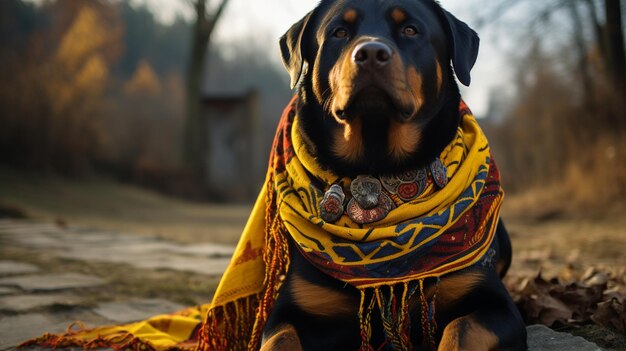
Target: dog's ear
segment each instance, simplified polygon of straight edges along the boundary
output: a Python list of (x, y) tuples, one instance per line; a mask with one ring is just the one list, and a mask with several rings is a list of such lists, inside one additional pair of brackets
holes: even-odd
[(303, 42), (307, 28), (313, 14), (313, 10), (303, 18), (292, 26), (280, 39), (280, 47), (283, 64), (284, 64), (291, 77), (291, 88), (293, 89), (300, 79), (305, 61), (305, 51), (306, 43)]
[(449, 42), (449, 46), (451, 50), (451, 57), (455, 73), (460, 82), (466, 86), (470, 85), (471, 79), (470, 72), (476, 61), (478, 55), (479, 45), (479, 38), (476, 32), (470, 28), (467, 24), (458, 19), (446, 10), (442, 9), (443, 14), (448, 26)]

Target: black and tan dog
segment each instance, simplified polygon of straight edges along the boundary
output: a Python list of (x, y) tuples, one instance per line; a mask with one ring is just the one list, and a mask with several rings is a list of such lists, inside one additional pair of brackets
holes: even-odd
[[(298, 114), (303, 135), (320, 163), (340, 175), (353, 177), (362, 174), (376, 175), (402, 172), (417, 166), (424, 166), (439, 154), (452, 139), (460, 123), (459, 110), (460, 96), (454, 75), (465, 85), (470, 84), (470, 71), (477, 57), (479, 39), (475, 32), (431, 0), (323, 0), (315, 9), (291, 28), (280, 41), (283, 60), (299, 93)], [(439, 350), (526, 350), (526, 337), (523, 321), (500, 279), (508, 270), (511, 254), (510, 241), (501, 221), (497, 228), (495, 265), (479, 265), (442, 277), (436, 302), (437, 341)], [(358, 350), (360, 345), (358, 317), (359, 295), (356, 289), (326, 275), (312, 266), (294, 249), (286, 282), (266, 325), (262, 350)], [(384, 337), (374, 321), (373, 344), (380, 345)], [(414, 333), (410, 344), (421, 345), (421, 333)], [(420, 319), (412, 313), (411, 323), (419, 325)]]

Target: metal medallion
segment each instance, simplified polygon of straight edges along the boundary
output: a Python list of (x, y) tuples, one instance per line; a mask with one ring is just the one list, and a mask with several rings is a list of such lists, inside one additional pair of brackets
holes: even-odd
[(448, 183), (447, 168), (438, 157), (430, 164), (430, 170), (434, 181), (436, 185), (440, 188), (444, 188)]
[(419, 194), (419, 190), (420, 190), (417, 182), (414, 182), (410, 183), (403, 183), (398, 187), (397, 194), (401, 200), (406, 201), (404, 202), (409, 201), (415, 199)]
[(324, 195), (323, 199), (320, 203), (320, 215), (325, 222), (334, 223), (342, 216), (344, 212), (344, 208), (343, 203), (345, 199), (345, 195), (340, 185), (334, 184), (330, 188)]
[(411, 183), (404, 183), (398, 187), (397, 193), (401, 200), (405, 201), (405, 202), (413, 200), (423, 194), (428, 184), (428, 172), (424, 169), (417, 169), (416, 174), (415, 181)]
[(427, 183), (428, 181), (428, 172), (426, 169), (422, 168), (417, 170), (417, 177), (416, 181), (419, 182), (423, 182)]
[(352, 196), (362, 209), (371, 209), (375, 207), (379, 204), (379, 197), (382, 189), (381, 182), (377, 179), (370, 176), (359, 176), (354, 180), (352, 182), (350, 188)]
[(396, 176), (392, 175), (385, 175), (387, 176), (382, 176), (381, 175), (380, 180), (383, 186), (389, 193), (394, 194), (395, 194), (401, 182)]
[(425, 192), (428, 185), (428, 181), (429, 181), (428, 177), (428, 173), (426, 169), (420, 169), (418, 172), (418, 177), (416, 181), (419, 189), (417, 197), (418, 196), (420, 196)]
[(397, 177), (403, 182), (412, 182), (416, 181), (419, 175), (419, 171), (417, 170), (412, 170), (408, 171), (402, 173)]
[(349, 203), (346, 211), (348, 215), (355, 223), (362, 224), (367, 224), (379, 221), (385, 218), (391, 210), (395, 209), (396, 207), (390, 197), (385, 194), (381, 193), (378, 200), (378, 204), (376, 207), (369, 209), (362, 208), (357, 201), (353, 198)]

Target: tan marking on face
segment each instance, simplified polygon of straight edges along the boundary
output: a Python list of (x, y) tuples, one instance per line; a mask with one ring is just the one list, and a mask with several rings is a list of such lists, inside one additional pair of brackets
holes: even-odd
[(291, 324), (285, 324), (278, 327), (276, 331), (266, 340), (265, 339), (262, 341), (262, 345), (260, 351), (295, 351), (302, 350), (300, 340), (295, 329)]
[(423, 88), (423, 78), (421, 74), (413, 66), (409, 66), (407, 70), (407, 80), (409, 88), (413, 96), (415, 102), (416, 110), (420, 110), (423, 105), (424, 101)]
[(354, 88), (354, 81), (357, 74), (357, 66), (351, 63), (351, 59), (350, 50), (345, 50), (345, 51), (331, 70), (329, 76), (329, 83), (333, 97), (331, 108), (333, 113), (337, 109), (344, 108), (351, 95)]
[(320, 316), (333, 316), (351, 314), (356, 313), (357, 307), (349, 295), (341, 293), (341, 292), (308, 282), (298, 275), (294, 275), (294, 280), (291, 289), (291, 293), (297, 306), (307, 313)]
[(362, 123), (360, 118), (353, 118), (349, 123), (343, 122), (337, 130), (335, 134), (334, 143), (332, 149), (336, 156), (348, 161), (357, 161), (364, 155), (364, 143), (362, 137)]
[(437, 92), (437, 96), (440, 92), (442, 87), (443, 74), (442, 73), (442, 68), (438, 60), (436, 62), (436, 66)]
[(412, 123), (399, 123), (392, 119), (390, 122), (388, 138), (389, 153), (396, 159), (402, 159), (408, 157), (417, 150), (421, 137), (421, 131), (418, 126)]
[(318, 77), (320, 77), (319, 72), (319, 66), (316, 58), (316, 61), (313, 67), (312, 81), (311, 82), (313, 90), (314, 93), (319, 102), (323, 101), (323, 92), (320, 85), (321, 85), (319, 80)]
[(397, 25), (398, 24), (403, 23), (406, 19), (407, 18), (406, 14), (403, 10), (398, 8), (394, 8), (391, 13), (391, 17)]
[(499, 339), (492, 331), (487, 329), (476, 321), (471, 315), (469, 315), (454, 320), (445, 327), (441, 341), (438, 350), (443, 351), (464, 351), (487, 350), (500, 350)]
[(346, 23), (350, 24), (354, 24), (357, 21), (358, 17), (358, 12), (354, 9), (349, 9), (344, 13), (343, 18), (343, 19)]

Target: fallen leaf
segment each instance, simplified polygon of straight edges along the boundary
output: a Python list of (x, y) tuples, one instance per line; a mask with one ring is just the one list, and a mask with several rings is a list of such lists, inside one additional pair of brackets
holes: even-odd
[(626, 305), (625, 305), (617, 299), (613, 298), (611, 300), (599, 303), (597, 307), (597, 311), (592, 315), (591, 319), (599, 325), (615, 330), (623, 334), (626, 334)]

